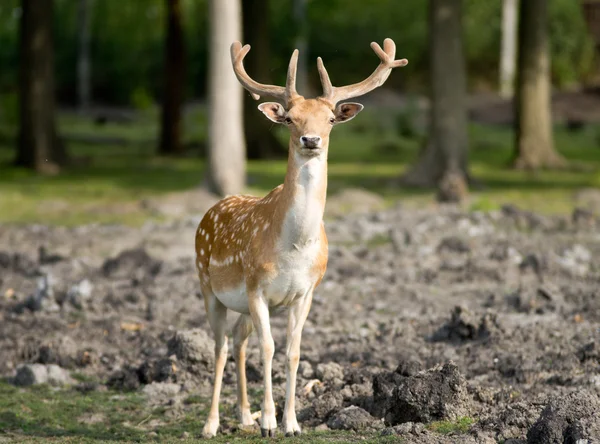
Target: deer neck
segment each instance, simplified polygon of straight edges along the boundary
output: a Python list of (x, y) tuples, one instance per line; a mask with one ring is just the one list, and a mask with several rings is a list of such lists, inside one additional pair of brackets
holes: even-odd
[(323, 147), (319, 155), (311, 156), (303, 156), (298, 153), (290, 141), (287, 171), (281, 197), (284, 204), (280, 207), (285, 211), (282, 215), (281, 248), (285, 250), (299, 250), (314, 244), (319, 240), (320, 236), (326, 198), (327, 184), (327, 146)]

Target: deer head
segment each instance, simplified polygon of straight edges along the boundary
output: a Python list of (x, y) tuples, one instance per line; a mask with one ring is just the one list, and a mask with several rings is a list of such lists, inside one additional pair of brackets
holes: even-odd
[(371, 47), (380, 59), (380, 64), (368, 78), (358, 83), (341, 87), (334, 87), (320, 57), (316, 60), (324, 94), (314, 99), (306, 99), (296, 92), (296, 74), (298, 55), (297, 48), (293, 53), (290, 60), (285, 87), (261, 84), (253, 80), (246, 72), (243, 65), (243, 60), (250, 50), (250, 45), (242, 46), (240, 42), (233, 43), (231, 47), (231, 56), (235, 74), (240, 82), (251, 94), (254, 99), (258, 100), (262, 94), (282, 101), (283, 104), (276, 102), (264, 102), (257, 107), (267, 118), (276, 123), (286, 125), (291, 131), (291, 146), (300, 154), (306, 156), (318, 155), (327, 150), (330, 132), (335, 125), (349, 121), (363, 109), (363, 104), (349, 102), (338, 103), (345, 100), (363, 95), (382, 85), (389, 76), (393, 68), (405, 66), (409, 62), (405, 59), (395, 60), (396, 46), (392, 39), (386, 38), (382, 49), (377, 43), (372, 42)]

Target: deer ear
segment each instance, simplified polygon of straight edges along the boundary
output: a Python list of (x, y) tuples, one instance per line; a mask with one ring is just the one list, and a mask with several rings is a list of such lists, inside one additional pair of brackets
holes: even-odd
[(259, 105), (258, 108), (261, 112), (263, 112), (268, 119), (276, 123), (284, 123), (287, 116), (287, 114), (284, 108), (281, 104), (274, 102), (266, 102)]
[(362, 104), (356, 103), (342, 103), (336, 107), (335, 112), (334, 110), (335, 115), (336, 123), (341, 123), (346, 122), (352, 119), (364, 108)]

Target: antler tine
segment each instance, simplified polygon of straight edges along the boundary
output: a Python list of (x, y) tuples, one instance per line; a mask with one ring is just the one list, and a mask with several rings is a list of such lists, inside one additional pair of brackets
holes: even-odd
[(334, 88), (332, 84), (327, 71), (324, 65), (321, 57), (317, 57), (317, 65), (323, 91), (322, 97), (328, 99), (333, 96)]
[(234, 72), (239, 81), (245, 89), (249, 91), (253, 98), (259, 100), (261, 95), (269, 96), (284, 101), (286, 108), (292, 99), (298, 96), (295, 85), (298, 50), (295, 50), (291, 58), (288, 70), (288, 75), (285, 87), (273, 85), (262, 84), (252, 79), (246, 72), (243, 64), (243, 60), (250, 50), (250, 45), (243, 45), (237, 41), (232, 43), (230, 51)]
[(379, 58), (381, 62), (372, 74), (366, 79), (358, 83), (342, 87), (333, 87), (321, 59), (317, 59), (318, 68), (323, 88), (323, 93), (322, 97), (335, 105), (337, 102), (351, 98), (361, 96), (369, 92), (382, 85), (388, 78), (393, 68), (406, 66), (409, 61), (405, 59), (395, 60), (395, 55), (396, 47), (393, 39), (385, 38), (383, 50), (380, 45), (375, 42), (371, 42), (371, 47)]
[(296, 88), (297, 63), (298, 61), (299, 50), (295, 49), (292, 54), (288, 67), (286, 82), (286, 95), (287, 93), (286, 101), (288, 103), (294, 98), (298, 96)]

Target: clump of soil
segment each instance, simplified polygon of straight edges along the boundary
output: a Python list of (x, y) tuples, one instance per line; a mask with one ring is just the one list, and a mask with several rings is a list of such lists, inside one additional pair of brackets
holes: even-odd
[[(450, 362), (441, 366), (409, 376), (404, 376), (397, 373), (391, 375), (379, 375), (374, 379), (379, 382), (374, 384), (374, 397), (383, 407), (383, 415), (386, 423), (391, 426), (407, 422), (429, 422), (437, 420), (450, 420), (470, 414), (470, 401), (465, 380), (454, 363)], [(386, 382), (380, 383), (381, 379)]]
[(565, 397), (556, 397), (552, 399), (542, 412), (539, 418), (526, 435), (528, 444), (559, 444), (564, 443), (589, 442), (600, 437), (600, 398), (596, 395), (584, 392), (574, 392)]

